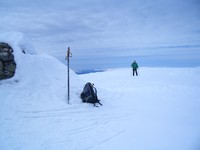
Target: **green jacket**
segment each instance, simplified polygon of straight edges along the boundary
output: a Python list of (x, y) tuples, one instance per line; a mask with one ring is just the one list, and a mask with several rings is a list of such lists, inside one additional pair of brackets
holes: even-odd
[(133, 62), (132, 65), (131, 65), (133, 69), (137, 69), (138, 68), (138, 64), (135, 62)]

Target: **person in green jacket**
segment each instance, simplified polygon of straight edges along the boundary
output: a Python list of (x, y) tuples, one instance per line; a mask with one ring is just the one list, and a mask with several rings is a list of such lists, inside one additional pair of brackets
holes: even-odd
[(136, 76), (138, 76), (138, 71), (137, 73), (138, 65), (136, 62), (137, 61), (134, 61), (131, 66), (132, 66), (133, 72), (133, 77), (136, 73)]

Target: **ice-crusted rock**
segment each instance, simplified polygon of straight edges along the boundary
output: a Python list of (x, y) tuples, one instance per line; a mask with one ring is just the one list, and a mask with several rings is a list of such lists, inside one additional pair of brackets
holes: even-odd
[(16, 65), (14, 58), (12, 46), (11, 48), (7, 43), (1, 42), (0, 43), (0, 80), (5, 79), (7, 79), (13, 77), (15, 73)]

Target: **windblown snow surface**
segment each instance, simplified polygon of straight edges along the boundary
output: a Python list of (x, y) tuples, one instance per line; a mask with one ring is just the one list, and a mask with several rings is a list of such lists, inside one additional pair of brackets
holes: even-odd
[[(17, 64), (17, 68), (15, 76), (8, 80), (0, 81), (0, 149), (3, 150), (99, 150), (165, 150), (200, 150), (200, 98), (199, 94), (200, 88), (200, 67), (190, 68), (139, 68), (139, 76), (133, 77), (130, 68), (111, 69), (103, 72), (79, 75), (70, 70), (70, 106), (67, 102), (67, 67), (54, 58), (47, 55), (37, 55), (28, 51), (26, 55), (21, 52), (21, 48), (24, 44), (28, 50), (29, 48), (27, 41), (25, 41), (22, 35), (14, 37), (14, 41), (6, 39), (8, 36), (0, 38), (2, 42), (7, 42), (13, 47)], [(82, 103), (79, 96), (86, 82), (93, 82), (98, 90), (98, 96), (104, 106), (97, 108), (90, 104)]]

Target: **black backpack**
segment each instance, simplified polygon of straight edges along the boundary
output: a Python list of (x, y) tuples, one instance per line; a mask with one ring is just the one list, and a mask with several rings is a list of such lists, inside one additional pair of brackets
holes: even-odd
[(82, 102), (87, 103), (93, 103), (94, 105), (94, 106), (99, 107), (95, 105), (96, 104), (94, 103), (99, 103), (102, 107), (102, 103), (101, 105), (100, 100), (98, 100), (97, 93), (97, 91), (95, 87), (92, 85), (95, 85), (89, 82), (85, 84), (83, 91), (80, 96), (82, 100)]

